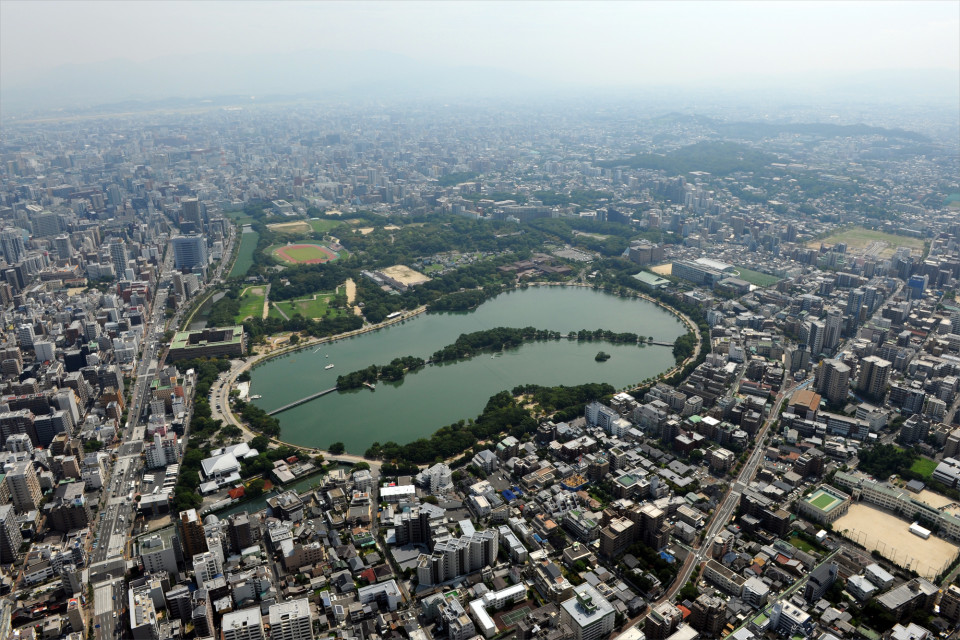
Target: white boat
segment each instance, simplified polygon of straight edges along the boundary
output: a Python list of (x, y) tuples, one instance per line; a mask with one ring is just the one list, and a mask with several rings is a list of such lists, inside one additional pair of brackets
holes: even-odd
[(325, 354), (325, 357), (328, 358), (329, 358), (329, 354)]
[(250, 399), (253, 400), (261, 399), (263, 395), (257, 394), (255, 395), (250, 396)]
[(329, 364), (324, 367), (325, 371), (326, 370), (332, 369), (334, 366), (334, 364)]

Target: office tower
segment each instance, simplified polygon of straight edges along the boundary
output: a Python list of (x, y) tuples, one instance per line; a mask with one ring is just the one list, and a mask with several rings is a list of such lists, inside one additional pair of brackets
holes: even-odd
[(190, 588), (185, 584), (181, 584), (172, 588), (165, 593), (165, 598), (171, 617), (178, 619), (185, 623), (190, 620), (192, 612), (192, 606)]
[(12, 265), (21, 261), (26, 256), (26, 247), (22, 230), (13, 228), (5, 228), (0, 233), (0, 248), (7, 263)]
[(44, 237), (54, 236), (61, 233), (62, 229), (60, 215), (53, 212), (46, 211), (32, 217), (32, 224), (35, 236)]
[(222, 619), (221, 630), (223, 640), (265, 640), (259, 607), (251, 607), (225, 614)]
[(813, 356), (817, 356), (824, 351), (824, 341), (826, 330), (825, 325), (821, 322), (813, 320), (808, 325), (808, 332), (807, 343)]
[(199, 235), (193, 235), (189, 236), (180, 236), (172, 239), (174, 251), (174, 265), (176, 269), (191, 269), (204, 268), (208, 262), (208, 256), (205, 236)]
[(313, 640), (312, 623), (309, 601), (305, 598), (270, 605), (269, 610), (270, 636), (271, 640)]
[(17, 328), (16, 333), (18, 345), (22, 348), (33, 348), (35, 337), (33, 325), (29, 324), (20, 324)]
[(73, 248), (69, 235), (59, 235), (54, 240), (54, 245), (59, 259), (63, 260), (67, 260), (71, 258), (73, 254)]
[(208, 551), (205, 534), (202, 523), (195, 509), (190, 509), (179, 513), (179, 534), (183, 550), (185, 556), (192, 557), (198, 554)]
[(41, 501), (42, 493), (32, 461), (26, 460), (15, 463), (5, 478), (10, 490), (12, 501), (18, 512), (25, 512), (37, 509)]
[(126, 247), (122, 241), (117, 240), (109, 245), (109, 250), (111, 261), (114, 267), (115, 273), (121, 278), (127, 269), (128, 255)]
[(925, 274), (923, 275), (915, 275), (910, 277), (907, 283), (907, 291), (909, 292), (911, 301), (912, 300), (920, 299), (925, 291), (929, 283), (929, 276)]
[(198, 228), (202, 227), (204, 220), (204, 208), (202, 203), (196, 198), (186, 198), (181, 201), (182, 211), (182, 220), (196, 224)]
[(13, 564), (19, 561), (22, 556), (20, 549), (23, 543), (22, 537), (20, 531), (20, 526), (15, 514), (13, 506), (9, 504), (4, 504), (0, 506), (0, 564)]
[(850, 374), (850, 368), (841, 361), (833, 359), (826, 359), (817, 367), (815, 375), (815, 390), (834, 405), (845, 403), (848, 391)]
[(861, 359), (861, 368), (857, 386), (858, 390), (876, 399), (882, 398), (885, 393), (892, 366), (891, 362), (875, 356), (869, 356)]

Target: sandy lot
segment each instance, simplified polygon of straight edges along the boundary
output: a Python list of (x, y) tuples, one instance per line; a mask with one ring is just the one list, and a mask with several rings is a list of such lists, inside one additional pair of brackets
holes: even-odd
[(400, 230), (401, 228), (402, 227), (395, 225), (391, 224), (384, 227), (385, 230)]
[(909, 532), (910, 522), (901, 519), (890, 513), (866, 504), (860, 503), (851, 505), (848, 513), (832, 524), (835, 531), (844, 532), (847, 537), (870, 550), (876, 549), (900, 566), (912, 568), (922, 576), (929, 578), (935, 577), (950, 564), (960, 551), (955, 545), (933, 535), (926, 540)]
[(295, 221), (297, 222), (279, 223), (268, 224), (267, 228), (273, 231), (284, 233), (309, 233), (313, 230), (309, 223), (302, 221)]
[(353, 306), (356, 299), (356, 283), (351, 279), (347, 279), (344, 286), (347, 299), (347, 302), (352, 308), (354, 315), (361, 316), (362, 312), (360, 308), (356, 306)]
[(386, 275), (400, 282), (405, 285), (410, 286), (430, 281), (430, 278), (412, 269), (405, 265), (396, 265), (380, 270)]
[(375, 230), (373, 227), (365, 227), (361, 228), (356, 229), (363, 235), (367, 235), (371, 233)]
[(672, 263), (666, 263), (668, 264), (659, 265), (649, 268), (649, 270), (656, 274), (661, 275), (672, 275)]

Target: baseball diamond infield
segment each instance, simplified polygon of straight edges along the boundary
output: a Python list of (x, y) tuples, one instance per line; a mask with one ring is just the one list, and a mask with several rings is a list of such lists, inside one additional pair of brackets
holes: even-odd
[(278, 248), (273, 251), (274, 255), (285, 262), (297, 264), (311, 264), (322, 263), (337, 259), (340, 256), (336, 253), (324, 246), (316, 244), (290, 244)]

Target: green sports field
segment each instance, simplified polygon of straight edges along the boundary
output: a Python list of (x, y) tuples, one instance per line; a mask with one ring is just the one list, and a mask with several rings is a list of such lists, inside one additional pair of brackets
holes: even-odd
[(813, 494), (807, 501), (810, 504), (820, 510), (826, 512), (830, 510), (842, 502), (842, 501), (839, 497), (831, 495), (822, 489), (820, 489)]
[(779, 282), (781, 278), (738, 266), (734, 267), (739, 271), (740, 275), (735, 277), (760, 287), (769, 287)]
[(262, 313), (264, 301), (264, 287), (248, 287), (241, 295), (239, 299), (240, 307), (239, 311), (236, 317), (237, 323), (242, 323), (246, 317), (251, 317), (258, 318), (262, 317)]

